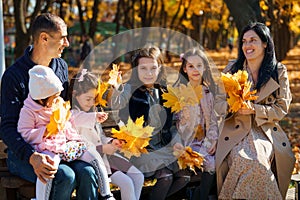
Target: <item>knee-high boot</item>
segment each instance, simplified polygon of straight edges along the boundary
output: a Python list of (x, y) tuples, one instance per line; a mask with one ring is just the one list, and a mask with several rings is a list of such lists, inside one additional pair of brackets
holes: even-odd
[(210, 191), (215, 183), (216, 175), (215, 173), (203, 172), (201, 180), (200, 186), (196, 187), (193, 193), (192, 200), (207, 200), (209, 195)]

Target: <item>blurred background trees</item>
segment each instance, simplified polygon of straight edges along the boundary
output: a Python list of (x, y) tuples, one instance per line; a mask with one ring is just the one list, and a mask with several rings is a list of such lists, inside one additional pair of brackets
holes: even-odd
[(143, 27), (163, 27), (178, 31), (190, 36), (201, 44), (205, 48), (213, 50), (217, 50), (227, 46), (230, 38), (235, 43), (242, 28), (250, 21), (259, 21), (267, 24), (272, 32), (274, 39), (277, 53), (277, 57), (280, 61), (285, 58), (287, 52), (297, 43), (300, 33), (300, 0), (190, 0), (3, 0), (4, 27), (6, 36), (6, 43), (13, 52), (14, 58), (19, 57), (30, 42), (30, 30), (32, 21), (40, 12), (49, 12), (54, 13), (62, 17), (67, 23), (70, 30), (70, 35), (75, 34), (81, 35), (88, 34), (93, 40), (95, 45), (108, 37), (125, 30)]

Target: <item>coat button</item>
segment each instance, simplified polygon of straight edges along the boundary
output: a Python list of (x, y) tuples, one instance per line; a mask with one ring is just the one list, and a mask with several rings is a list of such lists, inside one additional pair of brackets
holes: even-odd
[(285, 148), (286, 144), (284, 141), (282, 144)]
[(277, 131), (277, 127), (273, 127), (273, 130), (276, 131)]
[(239, 125), (236, 125), (235, 128), (238, 129), (239, 127)]
[(270, 96), (268, 99), (268, 102), (271, 102), (272, 100), (272, 98)]
[(224, 139), (226, 140), (224, 141), (228, 141), (229, 139), (230, 138), (226, 136)]

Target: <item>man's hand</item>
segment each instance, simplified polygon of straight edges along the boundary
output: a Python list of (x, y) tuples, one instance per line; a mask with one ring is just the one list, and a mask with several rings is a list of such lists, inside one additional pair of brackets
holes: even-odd
[(49, 155), (44, 154), (36, 152), (30, 156), (29, 162), (33, 167), (35, 173), (40, 180), (42, 182), (46, 184), (47, 180), (48, 179), (52, 179), (54, 178), (57, 171), (57, 166), (56, 168), (54, 162)]

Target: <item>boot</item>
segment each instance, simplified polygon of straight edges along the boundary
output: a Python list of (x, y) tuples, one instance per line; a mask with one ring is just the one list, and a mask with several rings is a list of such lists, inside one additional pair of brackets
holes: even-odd
[(200, 185), (196, 187), (193, 193), (192, 200), (200, 200), (198, 199), (204, 200), (208, 200), (209, 195), (210, 191), (215, 183), (216, 176), (215, 173), (212, 174), (208, 172), (203, 172)]

